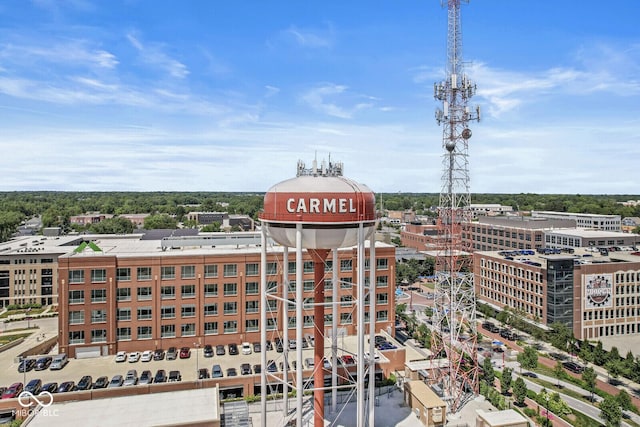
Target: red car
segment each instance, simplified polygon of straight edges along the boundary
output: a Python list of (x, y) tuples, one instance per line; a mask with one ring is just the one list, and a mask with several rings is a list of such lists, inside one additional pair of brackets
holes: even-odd
[(9, 399), (18, 397), (18, 396), (23, 390), (23, 384), (19, 382), (13, 384), (3, 392), (1, 398), (4, 399)]
[(190, 358), (191, 353), (190, 348), (186, 347), (182, 347), (180, 350), (179, 357), (182, 359)]
[(350, 355), (345, 355), (341, 356), (342, 365), (348, 365), (355, 364), (355, 359)]

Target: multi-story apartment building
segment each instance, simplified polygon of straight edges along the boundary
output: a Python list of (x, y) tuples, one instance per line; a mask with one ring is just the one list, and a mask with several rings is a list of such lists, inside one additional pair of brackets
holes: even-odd
[(640, 245), (640, 235), (628, 233), (597, 230), (593, 230), (578, 228), (560, 229), (546, 230), (544, 234), (544, 246), (548, 248), (564, 248), (595, 247), (605, 248), (635, 247)]
[(621, 219), (620, 215), (607, 215), (580, 213), (560, 212), (548, 211), (531, 211), (531, 216), (535, 218), (564, 219), (575, 220), (577, 228), (597, 229), (607, 231), (612, 231), (617, 232), (621, 231)]
[(61, 237), (23, 236), (0, 244), (0, 307), (16, 304), (36, 304), (49, 305), (58, 303), (58, 278), (57, 263), (58, 257), (73, 250), (83, 239), (77, 236)]
[(480, 216), (478, 220), (470, 225), (469, 234), (465, 234), (462, 238), (472, 240), (466, 242), (472, 250), (488, 251), (522, 249), (535, 249), (544, 247), (544, 232), (549, 229), (575, 227), (575, 221), (566, 219), (552, 219), (525, 217), (521, 216), (498, 217)]
[(585, 249), (576, 249), (573, 254), (565, 253), (546, 255), (536, 254), (533, 250), (487, 252), (479, 251), (474, 253), (474, 279), (477, 300), (501, 309), (505, 307), (521, 312), (533, 320), (546, 325), (561, 321), (572, 329), (575, 337), (580, 340), (614, 336), (640, 334), (640, 252), (626, 251), (610, 252), (607, 256)]
[[(98, 250), (88, 248), (59, 257), (60, 314), (59, 319), (60, 336), (59, 349), (72, 357), (111, 354), (121, 350), (130, 351), (211, 344), (239, 343), (243, 341), (260, 341), (260, 327), (266, 327), (268, 331), (282, 330), (280, 313), (289, 305), (273, 299), (268, 308), (267, 325), (260, 325), (260, 247), (257, 233), (251, 241), (251, 233), (233, 233), (219, 238), (204, 236), (172, 240), (112, 239), (96, 240), (92, 243)], [(332, 319), (330, 304), (325, 311), (325, 325), (329, 329), (334, 321), (348, 335), (355, 333), (354, 301), (357, 295), (356, 282), (357, 251), (353, 247), (338, 250), (339, 265), (333, 266), (329, 260), (325, 266), (327, 277), (325, 292), (327, 302), (340, 302), (339, 319)], [(376, 329), (394, 330), (395, 246), (377, 242), (376, 247), (375, 314)], [(283, 272), (287, 272), (292, 299), (295, 294), (295, 263), (284, 265), (282, 247), (269, 246), (267, 263), (268, 291), (282, 295)], [(290, 312), (288, 329), (293, 339), (296, 321), (301, 321), (312, 333), (313, 319), (313, 261), (305, 253), (303, 271), (304, 298), (309, 304), (302, 319), (298, 319)], [(338, 295), (332, 295), (331, 271), (339, 267), (340, 286)]]
[(437, 225), (410, 224), (406, 224), (401, 231), (401, 240), (402, 246), (412, 248), (418, 251), (431, 251), (436, 250), (438, 234)]
[(114, 218), (112, 214), (102, 214), (97, 212), (95, 213), (90, 213), (79, 215), (75, 215), (70, 217), (70, 224), (74, 224), (84, 226), (98, 223), (106, 219)]

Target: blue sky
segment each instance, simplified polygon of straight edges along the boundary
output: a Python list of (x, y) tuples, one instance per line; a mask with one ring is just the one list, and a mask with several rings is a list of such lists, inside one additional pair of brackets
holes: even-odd
[[(330, 158), (345, 163), (345, 175), (369, 186), (375, 192), (438, 192), (441, 185), (442, 130), (434, 121), (433, 83), (444, 78), (447, 14), (438, 0), (370, 1), (350, 0), (297, 1), (7, 0), (0, 3), (0, 151), (3, 156), (0, 190), (139, 191), (265, 191), (275, 183), (295, 176), (297, 159)], [(482, 107), (483, 121), (474, 125), (469, 151), (472, 193), (499, 193), (640, 194), (640, 32), (637, 28), (640, 4), (637, 0), (601, 1), (532, 1), (474, 0), (462, 7), (465, 72), (478, 84), (478, 94), (472, 101)]]

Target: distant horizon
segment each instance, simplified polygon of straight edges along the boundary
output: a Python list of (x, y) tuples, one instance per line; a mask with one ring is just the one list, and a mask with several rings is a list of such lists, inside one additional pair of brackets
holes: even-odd
[[(145, 0), (4, 1), (0, 7), (0, 149), (4, 156), (0, 191), (73, 191), (192, 192), (213, 186), (223, 192), (267, 191), (272, 185), (295, 176), (297, 160), (334, 159), (343, 163), (345, 175), (379, 193), (440, 193), (443, 165), (442, 128), (435, 122), (435, 110), (442, 107), (433, 97), (433, 85), (443, 79), (447, 55), (447, 10), (437, 1), (377, 2), (374, 6), (364, 0), (311, 2), (271, 1), (232, 2)], [(480, 105), (482, 122), (470, 124), (469, 163), (471, 194), (634, 194), (640, 153), (640, 33), (637, 29), (640, 1), (619, 0), (613, 8), (595, 0), (573, 2), (511, 2), (484, 0), (461, 5), (464, 70), (478, 88), (470, 106)]]

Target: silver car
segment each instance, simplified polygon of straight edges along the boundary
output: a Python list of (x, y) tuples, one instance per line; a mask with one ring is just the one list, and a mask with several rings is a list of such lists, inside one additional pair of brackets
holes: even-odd
[(138, 382), (138, 378), (137, 371), (135, 370), (129, 370), (126, 375), (124, 381), (123, 385), (125, 386), (129, 386), (136, 385)]

